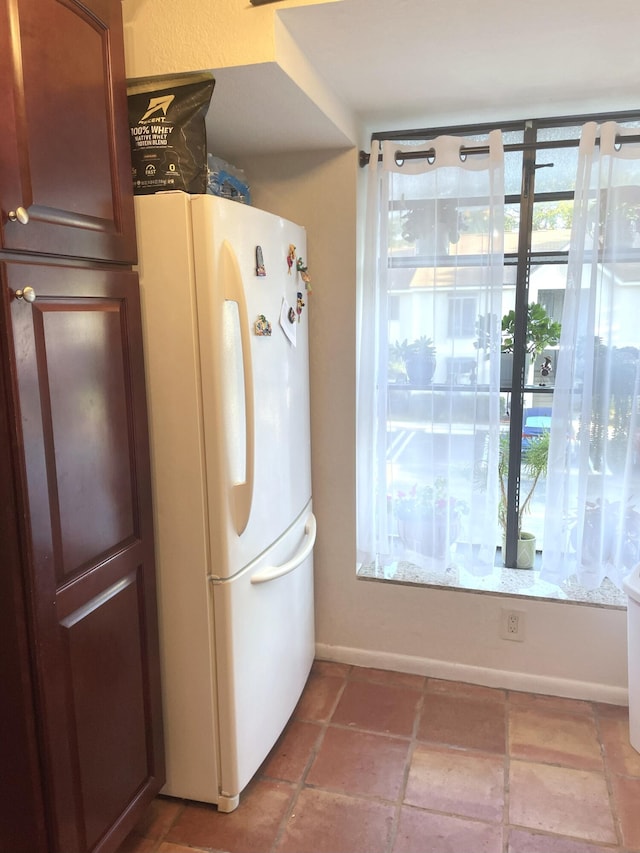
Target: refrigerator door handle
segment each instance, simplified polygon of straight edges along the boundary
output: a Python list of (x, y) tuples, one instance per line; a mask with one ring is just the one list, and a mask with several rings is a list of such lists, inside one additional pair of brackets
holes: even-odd
[(229, 242), (224, 240), (221, 250), (221, 269), (225, 300), (236, 303), (238, 312), (240, 333), (245, 412), (245, 481), (231, 485), (231, 512), (235, 528), (238, 535), (242, 534), (248, 523), (253, 496), (255, 443), (254, 438), (254, 397), (250, 334), (248, 316), (243, 282), (237, 258)]
[(306, 538), (301, 548), (293, 558), (286, 562), (278, 566), (269, 566), (254, 575), (251, 579), (251, 584), (259, 584), (268, 582), (281, 577), (289, 573), (298, 567), (308, 556), (311, 552), (314, 546), (316, 538), (316, 520), (314, 514), (310, 512), (305, 525), (305, 534)]

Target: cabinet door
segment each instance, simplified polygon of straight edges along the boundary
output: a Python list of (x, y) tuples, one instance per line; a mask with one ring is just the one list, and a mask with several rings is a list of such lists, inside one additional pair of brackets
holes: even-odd
[[(164, 782), (150, 477), (138, 283), (134, 272), (8, 262), (0, 264), (9, 344), (9, 370), (18, 443), (23, 449), (21, 489), (25, 496), (21, 515), (29, 521), (26, 537), (27, 589), (33, 628), (38, 713), (42, 729), (45, 782), (50, 795), (50, 821), (55, 853), (113, 850)], [(27, 286), (36, 290), (33, 303), (18, 297)]]
[(0, 143), (0, 247), (9, 250), (135, 263), (136, 251), (120, 0), (0, 0), (0, 113), (3, 122)]

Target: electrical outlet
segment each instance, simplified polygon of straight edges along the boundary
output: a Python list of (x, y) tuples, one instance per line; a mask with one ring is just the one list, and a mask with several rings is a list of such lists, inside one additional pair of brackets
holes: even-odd
[(524, 641), (525, 625), (525, 613), (521, 611), (503, 609), (501, 612), (501, 636), (503, 639), (520, 642)]

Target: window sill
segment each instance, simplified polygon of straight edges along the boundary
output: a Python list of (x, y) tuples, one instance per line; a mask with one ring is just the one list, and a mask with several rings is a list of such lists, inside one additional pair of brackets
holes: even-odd
[[(398, 561), (385, 568), (376, 568), (372, 565), (357, 567), (357, 579), (479, 593), (550, 601), (623, 610), (627, 609), (627, 595), (605, 579), (598, 589), (588, 591), (576, 584), (566, 583), (559, 587), (541, 579), (539, 570), (508, 569), (496, 563), (493, 573), (486, 575), (474, 575), (465, 569), (454, 567), (447, 568), (419, 566), (408, 561)], [(497, 562), (501, 559), (499, 552)]]

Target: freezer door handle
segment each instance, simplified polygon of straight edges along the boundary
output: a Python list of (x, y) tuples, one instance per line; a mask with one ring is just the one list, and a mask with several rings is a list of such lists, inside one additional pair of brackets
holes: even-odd
[(278, 566), (269, 566), (254, 575), (251, 579), (251, 584), (262, 584), (279, 578), (289, 573), (297, 568), (308, 556), (311, 552), (314, 546), (316, 538), (316, 520), (314, 514), (310, 512), (305, 525), (305, 539), (300, 549), (294, 557), (285, 563)]
[(244, 388), (244, 423), (245, 429), (244, 442), (245, 478), (243, 482), (232, 484), (230, 499), (231, 512), (235, 528), (238, 535), (242, 534), (248, 523), (253, 496), (255, 451), (254, 430), (254, 395), (249, 322), (242, 278), (237, 258), (229, 242), (224, 240), (221, 251), (222, 277), (225, 301), (236, 303), (239, 317), (240, 345), (242, 361), (242, 384)]

